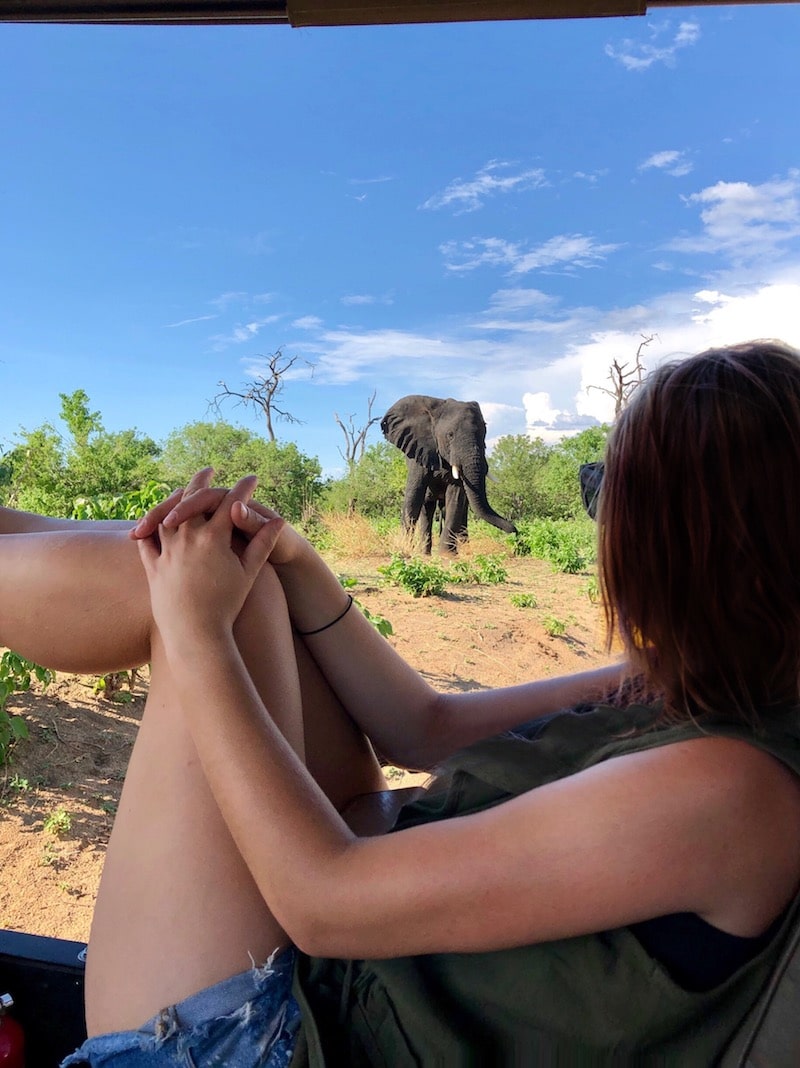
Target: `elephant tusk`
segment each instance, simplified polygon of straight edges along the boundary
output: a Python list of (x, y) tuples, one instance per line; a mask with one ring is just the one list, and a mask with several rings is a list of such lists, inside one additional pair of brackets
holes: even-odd
[(451, 469), (452, 476), (455, 480), (459, 480), (460, 476), (458, 467), (454, 465)]

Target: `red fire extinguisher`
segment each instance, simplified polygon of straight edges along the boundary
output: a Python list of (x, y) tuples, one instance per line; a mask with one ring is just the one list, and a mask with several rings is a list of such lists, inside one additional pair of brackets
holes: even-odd
[(13, 1006), (13, 998), (8, 994), (1, 994), (0, 999), (0, 1068), (24, 1068), (24, 1036), (21, 1026), (12, 1016), (8, 1015), (7, 1010)]

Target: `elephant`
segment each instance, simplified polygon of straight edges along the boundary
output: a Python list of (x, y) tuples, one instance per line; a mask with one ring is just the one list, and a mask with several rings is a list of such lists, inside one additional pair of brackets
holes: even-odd
[(582, 464), (579, 471), (582, 502), (587, 513), (592, 519), (596, 519), (600, 491), (604, 473), (604, 461)]
[(440, 553), (457, 553), (459, 540), (466, 540), (468, 507), (481, 519), (508, 533), (517, 533), (514, 524), (491, 509), (486, 496), (486, 477), (488, 469), (485, 453), (486, 426), (478, 403), (438, 398), (422, 395), (409, 395), (393, 403), (380, 422), (385, 437), (405, 454), (408, 470), (402, 517), (403, 530), (411, 532), (419, 522), (422, 547), (427, 554), (431, 552), (433, 519), (437, 504), (444, 512), (439, 546)]

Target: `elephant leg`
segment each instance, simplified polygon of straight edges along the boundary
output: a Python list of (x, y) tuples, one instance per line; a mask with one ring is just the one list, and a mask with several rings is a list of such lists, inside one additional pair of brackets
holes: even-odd
[(426, 493), (419, 519), (418, 530), (421, 548), (424, 554), (429, 555), (432, 549), (432, 533), (434, 517), (437, 501), (435, 497), (429, 489)]
[(467, 537), (467, 527), (468, 505), (466, 494), (461, 484), (452, 484), (447, 486), (445, 493), (444, 509), (445, 519), (440, 540), (440, 552), (447, 553), (458, 553), (459, 542), (465, 541)]
[(401, 519), (404, 532), (411, 533), (415, 528), (422, 511), (427, 489), (427, 471), (414, 461), (407, 460), (407, 480)]

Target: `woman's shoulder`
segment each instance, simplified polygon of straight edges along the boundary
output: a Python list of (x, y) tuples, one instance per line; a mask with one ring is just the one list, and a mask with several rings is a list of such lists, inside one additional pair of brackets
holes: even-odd
[(697, 833), (698, 864), (715, 875), (709, 882), (708, 906), (696, 909), (705, 920), (730, 933), (747, 937), (760, 934), (800, 890), (800, 775), (746, 729), (738, 735), (710, 733), (684, 738), (665, 745), (624, 754), (614, 759), (637, 762), (643, 780), (659, 781), (673, 796), (664, 805), (685, 805), (694, 810)]

